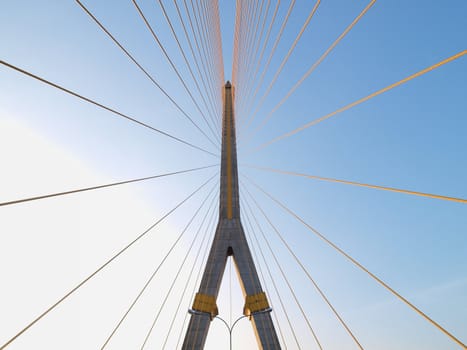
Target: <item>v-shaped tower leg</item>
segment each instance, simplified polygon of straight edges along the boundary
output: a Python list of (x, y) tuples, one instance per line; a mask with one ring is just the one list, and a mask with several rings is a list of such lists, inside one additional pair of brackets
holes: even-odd
[(218, 313), (216, 303), (228, 256), (233, 257), (245, 299), (244, 315), (251, 315), (251, 321), (260, 349), (275, 350), (280, 349), (280, 344), (269, 312), (264, 312), (270, 308), (265, 294), (262, 289), (240, 219), (237, 160), (236, 153), (235, 124), (233, 119), (232, 98), (232, 86), (227, 82), (224, 93), (223, 135), (222, 150), (221, 173), (220, 208), (219, 221), (199, 290), (193, 304), (193, 309), (198, 312), (192, 314), (182, 349), (203, 349), (207, 336), (211, 320)]

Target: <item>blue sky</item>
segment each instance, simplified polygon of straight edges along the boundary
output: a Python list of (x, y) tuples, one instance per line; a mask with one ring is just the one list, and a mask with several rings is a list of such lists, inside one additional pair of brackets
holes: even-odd
[[(461, 0), (444, 1), (378, 1), (274, 116), (250, 144), (239, 143), (239, 162), (423, 192), (466, 198), (467, 65), (466, 56), (254, 154), (250, 149), (466, 49), (467, 3)], [(436, 200), (268, 173), (241, 166), (240, 173), (248, 175), (463, 341), (467, 342), (467, 212), (465, 204)], [(2, 66), (0, 70), (1, 201), (216, 163), (216, 158), (183, 146)], [(0, 335), (1, 343), (169, 209), (217, 170), (210, 170), (119, 188), (1, 209), (1, 274), (4, 278), (1, 302)], [(208, 143), (74, 2), (52, 1), (44, 3), (29, 1), (2, 3), (0, 14), (0, 58), (208, 149)], [(249, 187), (367, 349), (458, 349), (451, 341), (314, 236), (251, 186)], [(51, 348), (89, 349), (100, 345), (146, 278), (215, 182), (204, 191), (127, 256), (24, 336), (12, 349), (30, 349), (32, 345)], [(252, 125), (256, 126), (369, 2), (333, 0), (323, 1)], [(85, 1), (86, 5), (178, 102), (202, 123), (200, 118), (130, 1), (99, 2)], [(353, 349), (354, 345), (258, 213), (265, 230), (326, 348)], [(156, 310), (173, 275), (190, 242), (189, 235), (174, 254), (173, 263), (156, 282), (111, 346), (115, 349), (138, 346)], [(315, 2), (298, 0), (264, 81), (267, 86)], [(194, 86), (156, 2), (142, 1), (140, 5), (190, 86)], [(220, 1), (226, 79), (230, 78), (235, 2)], [(288, 305), (301, 341), (311, 345), (312, 339), (273, 262), (269, 263)], [(217, 349), (228, 344), (223, 326), (215, 323), (206, 348)], [(235, 341), (245, 349), (253, 342), (249, 323), (243, 320), (235, 331)], [(233, 273), (233, 317), (240, 315), (243, 301)], [(230, 318), (228, 288), (222, 288), (219, 303), (222, 317)], [(181, 282), (162, 317), (168, 320), (183, 286)], [(285, 1), (279, 8), (278, 21), (283, 19), (288, 5)], [(286, 330), (287, 343), (294, 348), (291, 332)], [(158, 349), (161, 336), (154, 336), (152, 346)], [(279, 306), (274, 310), (287, 328)], [(167, 3), (170, 16), (175, 15), (171, 1)]]

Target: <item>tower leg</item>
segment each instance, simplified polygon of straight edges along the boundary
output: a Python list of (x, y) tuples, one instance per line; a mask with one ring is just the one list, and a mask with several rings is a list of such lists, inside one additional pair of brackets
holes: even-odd
[[(198, 295), (206, 296), (216, 300), (217, 298), (228, 255), (232, 254), (240, 281), (244, 297), (257, 295), (263, 293), (257, 273), (246, 239), (243, 229), (239, 220), (221, 220), (217, 229), (200, 286)], [(204, 307), (203, 314), (192, 314), (182, 349), (186, 350), (193, 349), (203, 349), (207, 336), (211, 320), (208, 313), (217, 314), (217, 306), (200, 303), (199, 307)], [(254, 309), (251, 315), (251, 321), (257, 340), (259, 349), (279, 350), (280, 346), (271, 317), (270, 313), (255, 313)], [(193, 308), (197, 306), (196, 299)], [(245, 311), (250, 314), (249, 310)]]
[(205, 343), (207, 336), (211, 320), (208, 315), (204, 315), (192, 314), (190, 320), (188, 329), (185, 338), (182, 349), (187, 350), (200, 350), (204, 348)]

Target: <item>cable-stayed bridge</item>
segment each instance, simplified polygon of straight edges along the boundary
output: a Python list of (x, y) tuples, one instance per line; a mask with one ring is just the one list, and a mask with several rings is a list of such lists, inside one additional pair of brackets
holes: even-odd
[[(308, 138), (307, 134), (365, 105), (432, 74), (440, 74), (450, 66), (457, 78), (465, 74), (465, 45), (461, 42), (454, 43), (455, 49), (397, 77), (310, 119), (308, 114), (321, 102), (307, 84), (379, 7), (378, 1), (355, 2), (333, 38), (329, 37), (313, 61), (305, 58), (299, 72), (293, 59), (314, 43), (306, 39), (309, 32), (326, 35), (325, 14), (343, 4), (321, 2), (242, 1), (228, 5), (213, 1), (128, 1), (117, 15), (130, 17), (147, 34), (136, 47), (120, 28), (127, 23), (106, 16), (113, 11), (112, 6), (77, 0), (71, 7), (82, 22), (145, 81), (145, 89), (154, 89), (159, 96), (151, 114), (170, 110), (171, 119), (142, 116), (96, 95), (61, 82), (60, 76), (67, 73), (58, 68), (59, 74), (44, 74), (12, 60), (2, 57), (2, 70), (9, 79), (21, 79), (51, 93), (100, 112), (104, 119), (140, 130), (160, 141), (152, 151), (160, 157), (152, 166), (161, 171), (46, 192), (36, 188), (32, 193), (1, 200), (0, 209), (29, 221), (20, 210), (29, 205), (36, 210), (50, 201), (56, 202), (55, 216), (59, 216), (61, 202), (103, 191), (116, 191), (141, 184), (172, 180), (154, 201), (161, 204), (156, 218), (111, 244), (112, 233), (105, 237), (111, 248), (84, 273), (68, 274), (66, 283), (35, 306), (25, 319), (4, 313), (0, 349), (31, 348), (24, 339), (29, 339), (39, 348), (54, 348), (36, 339), (51, 339), (56, 335), (39, 327), (57, 315), (64, 328), (69, 319), (79, 318), (79, 307), (66, 314), (59, 313), (83, 293), (92, 293), (95, 280), (103, 281), (94, 290), (99, 296), (90, 304), (97, 314), (109, 271), (120, 274), (122, 283), (141, 273), (141, 278), (132, 287), (128, 297), (112, 310), (110, 324), (96, 322), (95, 329), (101, 332), (93, 349), (170, 348), (197, 349), (209, 346), (216, 348), (247, 346), (266, 349), (385, 348), (466, 348), (465, 299), (453, 299), (454, 306), (447, 303), (440, 315), (458, 312), (452, 319), (436, 317), (436, 307), (420, 305), (409, 280), (403, 283), (386, 278), (385, 274), (406, 274), (396, 258), (405, 245), (422, 251), (407, 254), (418, 266), (429, 260), (434, 265), (419, 274), (429, 274), (441, 259), (447, 261), (438, 274), (454, 276), (459, 290), (465, 290), (465, 275), (451, 273), (465, 265), (465, 206), (467, 202), (463, 183), (452, 183), (460, 192), (431, 191), (427, 179), (421, 187), (389, 185), (356, 177), (337, 177), (288, 165), (305, 163), (317, 153), (326, 156), (326, 146), (320, 138), (320, 149), (308, 149), (308, 141), (292, 144), (293, 140)], [(287, 182), (296, 178), (302, 186), (332, 186), (364, 195), (371, 192), (408, 211), (414, 206), (435, 203), (418, 217), (447, 226), (453, 222), (438, 222), (450, 215), (433, 216), (436, 210), (450, 212), (456, 224), (443, 233), (450, 244), (434, 243), (431, 249), (444, 250), (438, 256), (424, 257), (426, 235), (421, 233), (408, 240), (401, 236), (381, 238), (396, 255), (384, 256), (385, 248), (378, 245), (378, 235), (358, 250), (351, 240), (328, 232), (315, 207), (307, 202), (329, 201), (323, 192), (301, 190)], [(360, 316), (379, 315), (380, 322), (366, 331), (358, 312), (349, 310), (352, 300), (371, 299), (372, 293), (362, 289), (374, 289), (388, 298), (389, 307), (375, 306), (376, 300)], [(465, 121), (450, 121), (452, 134), (439, 137), (465, 157), (465, 140), (456, 136), (465, 132)], [(4, 270), (14, 271), (5, 288), (19, 297), (11, 302), (18, 307), (22, 301), (14, 280), (27, 278), (28, 272), (18, 273), (14, 263)], [(7, 237), (2, 246), (26, 265), (35, 265), (34, 253), (10, 249)], [(324, 254), (337, 256), (346, 268), (360, 274), (351, 282), (346, 269), (338, 273)], [(306, 120), (295, 119), (286, 112), (298, 113), (295, 97), (301, 93), (313, 100), (302, 100)], [(47, 247), (39, 256), (64, 249), (46, 237), (39, 242)], [(139, 57), (144, 50), (157, 50), (159, 62)], [(437, 128), (435, 115), (418, 120), (420, 131), (428, 123)], [(405, 312), (422, 324), (423, 332), (403, 320)], [(391, 341), (391, 329), (399, 324), (403, 337)], [(383, 315), (394, 305), (405, 310), (397, 316)], [(126, 108), (125, 97), (139, 95), (128, 86), (120, 102)], [(209, 337), (215, 324), (222, 327), (223, 336)], [(354, 155), (355, 162), (374, 169), (373, 163)], [(450, 90), (451, 102), (462, 107), (462, 99)], [(252, 328), (256, 339), (248, 337), (241, 325)], [(34, 289), (27, 290), (26, 298), (34, 303)], [(388, 338), (371, 336), (376, 328)], [(92, 73), (85, 83), (93, 91)], [(146, 258), (137, 250), (146, 243)], [(372, 212), (373, 208), (355, 204), (361, 210)], [(405, 158), (403, 149), (391, 159)], [(118, 129), (115, 141), (127, 134)], [(374, 139), (367, 131), (357, 137)], [(134, 144), (145, 141), (134, 137), (129, 144)], [(21, 234), (26, 243), (31, 230)], [(413, 143), (425, 141), (413, 134)], [(180, 188), (192, 186), (184, 193), (176, 193)], [(429, 147), (428, 164), (435, 151)], [(232, 35), (228, 49), (224, 37)], [(144, 261), (144, 272), (135, 272)], [(129, 323), (139, 332), (128, 332)], [(179, 160), (172, 170), (165, 166)], [(414, 197), (410, 205), (401, 201)], [(240, 284), (235, 287), (235, 270)], [(84, 249), (84, 261), (91, 239)], [(386, 171), (395, 167), (388, 161)], [(453, 296), (448, 288), (444, 298)], [(111, 296), (114, 286), (104, 293)], [(436, 138), (425, 142), (436, 145)], [(143, 321), (134, 316), (145, 314)], [(10, 317), (14, 326), (6, 325)], [(105, 213), (106, 206), (96, 209)], [(231, 34), (227, 18), (231, 18)], [(166, 71), (158, 71), (164, 63)], [(9, 186), (21, 186), (20, 181)]]

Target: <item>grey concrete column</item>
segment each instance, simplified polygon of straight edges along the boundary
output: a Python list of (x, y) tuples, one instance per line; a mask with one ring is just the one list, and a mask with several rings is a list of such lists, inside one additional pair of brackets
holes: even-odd
[(195, 299), (193, 307), (198, 313), (192, 314), (183, 345), (182, 350), (203, 349), (208, 333), (211, 320), (210, 314), (215, 315), (217, 308), (214, 302), (218, 295), (228, 256), (231, 255), (235, 263), (244, 297), (257, 297), (260, 301), (249, 306), (253, 311), (251, 321), (260, 349), (275, 350), (280, 349), (280, 344), (269, 312), (264, 312), (268, 307), (255, 266), (240, 219), (237, 158), (236, 149), (236, 139), (231, 84), (227, 82), (224, 92), (224, 102), (222, 142), (220, 194), (219, 221), (199, 289), (198, 295)]

